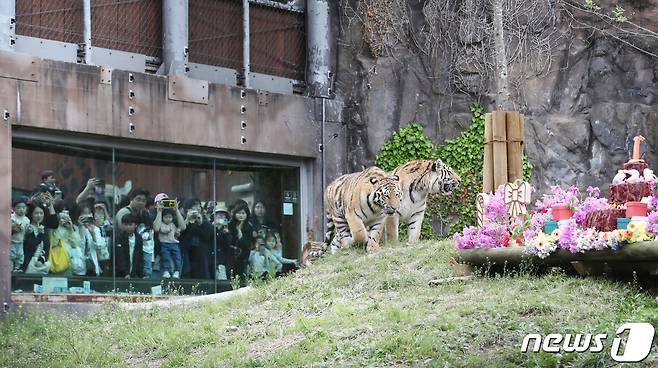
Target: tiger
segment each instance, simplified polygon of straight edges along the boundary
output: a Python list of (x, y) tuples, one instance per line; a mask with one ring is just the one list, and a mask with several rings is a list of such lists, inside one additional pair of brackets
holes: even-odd
[(325, 208), (327, 217), (327, 231), (325, 241), (333, 252), (340, 247), (346, 247), (354, 243), (364, 244), (368, 253), (376, 252), (379, 248), (379, 241), (383, 232), (383, 226), (386, 216), (394, 214), (400, 207), (403, 194), (398, 176), (389, 175), (380, 168), (373, 166), (360, 172), (343, 175), (329, 184), (325, 190), (324, 197)]
[(386, 236), (386, 241), (397, 242), (399, 237), (399, 227), (400, 221), (408, 224), (408, 238), (411, 243), (419, 241), (427, 200), (428, 194), (441, 193), (448, 195), (459, 186), (461, 179), (452, 168), (438, 160), (416, 160), (408, 162), (394, 169), (391, 174), (399, 177), (401, 186), (404, 193), (404, 197), (399, 211), (385, 220)]

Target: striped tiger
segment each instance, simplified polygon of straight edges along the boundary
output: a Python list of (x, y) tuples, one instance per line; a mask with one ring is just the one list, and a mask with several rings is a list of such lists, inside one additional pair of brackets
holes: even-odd
[(386, 218), (386, 241), (398, 241), (399, 235), (399, 225), (401, 221), (408, 224), (408, 238), (410, 242), (417, 242), (420, 237), (421, 229), (427, 202), (428, 194), (441, 193), (447, 195), (459, 186), (460, 178), (451, 168), (440, 160), (415, 160), (406, 163), (393, 170), (392, 174), (399, 177), (404, 196), (400, 209), (396, 214)]
[(328, 228), (325, 240), (330, 245), (332, 250), (355, 243), (364, 244), (369, 253), (379, 250), (379, 243), (383, 230), (383, 224), (387, 215), (393, 214), (399, 209), (403, 193), (400, 186), (399, 178), (394, 175), (389, 175), (378, 167), (371, 167), (360, 172), (342, 175), (327, 186), (325, 190), (324, 197)]

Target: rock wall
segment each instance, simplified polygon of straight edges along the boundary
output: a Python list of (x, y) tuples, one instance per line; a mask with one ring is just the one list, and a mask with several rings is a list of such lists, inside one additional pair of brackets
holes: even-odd
[[(553, 23), (554, 29), (551, 64), (546, 72), (521, 78), (513, 96), (516, 107), (526, 116), (525, 151), (534, 167), (532, 182), (537, 194), (547, 191), (551, 185), (600, 186), (604, 194), (614, 174), (628, 158), (633, 136), (640, 134), (646, 137), (645, 158), (655, 170), (658, 165), (658, 56), (650, 55), (612, 37), (585, 27), (575, 28), (573, 19), (558, 11)], [(333, 130), (341, 132), (327, 146), (337, 160), (327, 171), (328, 181), (340, 173), (356, 171), (371, 164), (380, 147), (395, 130), (411, 121), (417, 121), (425, 127), (425, 133), (437, 144), (456, 137), (470, 124), (469, 106), (478, 100), (489, 111), (494, 109), (495, 98), (493, 82), (464, 68), (458, 85), (448, 72), (451, 61), (435, 57), (428, 66), (428, 59), (408, 42), (393, 43), (382, 55), (375, 56), (364, 40), (364, 24), (353, 19), (348, 10), (358, 10), (363, 0), (343, 0), (334, 4), (335, 28), (338, 35), (336, 77), (335, 85), (338, 104), (343, 109)], [(626, 15), (632, 21), (651, 28), (658, 13), (658, 0), (625, 2)], [(427, 1), (399, 0), (406, 4), (411, 34), (431, 26), (424, 17), (423, 7)], [(658, 55), (657, 37), (653, 34), (643, 38), (621, 38)], [(584, 11), (575, 15), (579, 25), (590, 23), (593, 27), (602, 27)], [(615, 1), (599, 1), (604, 11), (614, 8)], [(461, 37), (467, 51), (471, 42), (477, 46), (478, 40)], [(484, 83), (485, 88), (468, 88), (471, 81), (474, 86)], [(510, 76), (519, 71), (511, 65)], [(551, 6), (558, 6), (560, 1), (550, 1)]]

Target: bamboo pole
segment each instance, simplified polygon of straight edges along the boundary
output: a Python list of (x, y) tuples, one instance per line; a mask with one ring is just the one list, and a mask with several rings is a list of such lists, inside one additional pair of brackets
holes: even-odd
[(482, 192), (485, 193), (493, 192), (494, 187), (493, 144), (493, 120), (491, 113), (486, 113), (485, 116), (484, 150), (483, 175), (483, 183)]
[(494, 190), (500, 186), (505, 184), (508, 182), (507, 161), (507, 146), (506, 142), (507, 138), (506, 131), (506, 115), (505, 111), (495, 111), (492, 113), (493, 121), (493, 158)]
[(507, 170), (509, 182), (514, 182), (515, 180), (523, 178), (523, 164), (522, 160), (523, 150), (522, 152), (523, 133), (521, 125), (520, 114), (517, 112), (506, 112), (506, 127), (507, 149)]

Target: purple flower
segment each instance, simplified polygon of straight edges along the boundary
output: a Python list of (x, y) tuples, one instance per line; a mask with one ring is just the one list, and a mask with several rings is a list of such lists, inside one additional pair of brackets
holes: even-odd
[(504, 196), (504, 186), (500, 185), (493, 196), (490, 196), (489, 200), (484, 210), (485, 214), (487, 218), (490, 222), (499, 223), (503, 223), (507, 216), (507, 209), (505, 205)]
[(586, 190), (589, 194), (589, 196), (595, 198), (599, 198), (600, 196), (600, 189), (597, 187), (588, 186), (587, 190)]
[(658, 236), (658, 211), (653, 211), (655, 212), (650, 213), (648, 217), (648, 222), (646, 227), (646, 231), (647, 230), (653, 234), (653, 235)]

